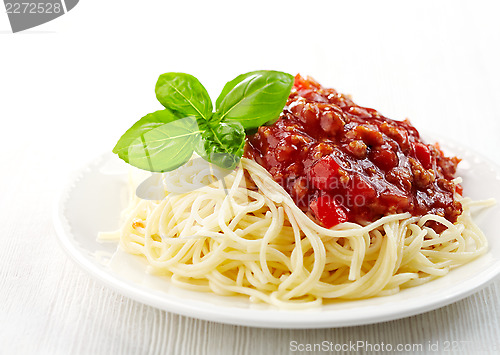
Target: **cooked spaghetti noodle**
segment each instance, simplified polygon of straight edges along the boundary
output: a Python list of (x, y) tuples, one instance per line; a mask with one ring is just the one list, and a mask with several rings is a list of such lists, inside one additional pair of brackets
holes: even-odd
[[(470, 216), (472, 207), (490, 205), (492, 201), (476, 202), (456, 196), (463, 206), (463, 211), (455, 223), (432, 213), (417, 218), (408, 213), (388, 215), (366, 225), (346, 222), (329, 229), (322, 227), (297, 207), (288, 193), (274, 181), (268, 171), (252, 160), (243, 158), (239, 167), (229, 175), (216, 179), (217, 169), (197, 166), (195, 159), (179, 169), (163, 175), (161, 183), (165, 193), (164, 199), (152, 200), (141, 199), (135, 195), (136, 184), (132, 184), (130, 205), (124, 212), (124, 225), (117, 233), (102, 233), (101, 238), (119, 238), (121, 248), (130, 253), (144, 256), (154, 272), (169, 275), (173, 284), (196, 291), (207, 291), (222, 295), (245, 295), (255, 302), (263, 302), (286, 308), (302, 308), (321, 304), (327, 299), (355, 299), (394, 294), (401, 289), (418, 285), (446, 274), (453, 268), (466, 263), (487, 252), (487, 240)], [(439, 233), (425, 224), (429, 221), (437, 221), (447, 228)]]

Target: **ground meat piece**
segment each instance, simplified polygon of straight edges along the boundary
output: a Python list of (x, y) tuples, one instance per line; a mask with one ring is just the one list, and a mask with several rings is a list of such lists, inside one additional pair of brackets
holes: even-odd
[(434, 180), (434, 176), (432, 171), (425, 170), (421, 163), (415, 159), (410, 157), (409, 160), (414, 179), (413, 179), (415, 186), (419, 189), (424, 189), (428, 187)]
[(354, 140), (349, 143), (347, 148), (346, 148), (352, 155), (358, 159), (363, 159), (366, 157), (367, 153), (367, 146), (363, 141), (359, 140)]

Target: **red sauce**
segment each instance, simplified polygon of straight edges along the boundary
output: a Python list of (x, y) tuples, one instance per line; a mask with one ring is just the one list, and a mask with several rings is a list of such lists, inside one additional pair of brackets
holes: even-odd
[(437, 145), (429, 145), (422, 141), (417, 130), (407, 121), (397, 121), (386, 118), (374, 109), (358, 106), (348, 97), (332, 89), (324, 88), (311, 78), (304, 79), (298, 74), (288, 101), (278, 121), (269, 126), (261, 126), (255, 134), (247, 137), (246, 156), (252, 158), (269, 171), (275, 181), (284, 187), (301, 209), (312, 214), (323, 225), (328, 228), (346, 221), (361, 223), (373, 221), (385, 215), (407, 212), (417, 216), (432, 213), (445, 217), (448, 221), (455, 222), (463, 207), (454, 197), (455, 191), (461, 191), (461, 187), (452, 183), (459, 159), (445, 157)]

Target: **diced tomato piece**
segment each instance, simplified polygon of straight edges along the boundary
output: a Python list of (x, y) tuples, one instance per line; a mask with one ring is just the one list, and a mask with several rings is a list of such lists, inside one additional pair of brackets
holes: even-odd
[(308, 177), (310, 181), (314, 188), (321, 190), (329, 191), (334, 189), (339, 186), (338, 179), (340, 175), (339, 172), (340, 167), (334, 159), (328, 154), (319, 160), (312, 166), (308, 172)]
[(304, 78), (299, 74), (297, 74), (294, 79), (294, 86), (297, 90), (302, 91), (300, 90), (316, 89), (320, 87), (320, 85), (310, 77)]
[(414, 152), (415, 150), (415, 155), (425, 169), (430, 169), (432, 166), (432, 157), (429, 148), (425, 144), (418, 142), (417, 142), (413, 144)]
[(297, 74), (294, 79), (294, 87), (298, 90), (309, 89), (310, 87), (310, 85), (308, 81), (303, 78), (300, 74)]
[(355, 206), (360, 207), (373, 200), (377, 195), (375, 188), (363, 178), (357, 175), (352, 175), (351, 182), (348, 191), (347, 196), (350, 206)]
[(370, 158), (377, 166), (386, 171), (390, 170), (397, 165), (398, 159), (396, 155), (393, 151), (389, 149), (376, 148), (371, 150), (370, 154)]
[(311, 202), (309, 207), (316, 217), (325, 228), (330, 228), (336, 225), (347, 221), (348, 219), (347, 214), (345, 210), (341, 205), (336, 202), (332, 196), (328, 195), (322, 195), (315, 200)]

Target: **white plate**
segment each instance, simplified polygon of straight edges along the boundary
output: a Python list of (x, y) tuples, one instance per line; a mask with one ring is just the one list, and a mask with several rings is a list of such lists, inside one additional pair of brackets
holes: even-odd
[[(438, 308), (463, 298), (477, 291), (500, 273), (500, 238), (497, 224), (500, 217), (500, 208), (498, 204), (480, 214), (476, 220), (488, 238), (490, 248), (488, 253), (472, 262), (452, 271), (446, 276), (423, 285), (404, 290), (395, 295), (354, 301), (343, 301), (308, 310), (280, 310), (271, 306), (259, 304), (250, 304), (244, 297), (226, 297), (183, 290), (171, 285), (168, 278), (148, 275), (145, 271), (146, 264), (143, 258), (116, 251), (117, 243), (100, 243), (95, 240), (99, 231), (111, 231), (118, 228), (120, 213), (126, 202), (126, 165), (113, 155), (107, 154), (88, 165), (72, 178), (58, 199), (54, 213), (54, 220), (59, 240), (66, 252), (87, 272), (118, 292), (135, 300), (168, 311), (192, 317), (218, 322), (241, 325), (280, 328), (316, 328), (349, 326), (373, 323), (402, 318)], [(445, 144), (440, 140), (442, 146), (446, 151), (462, 158), (457, 175), (463, 177), (465, 195), (477, 199), (495, 198), (500, 202), (500, 169), (486, 159), (454, 144)]]

